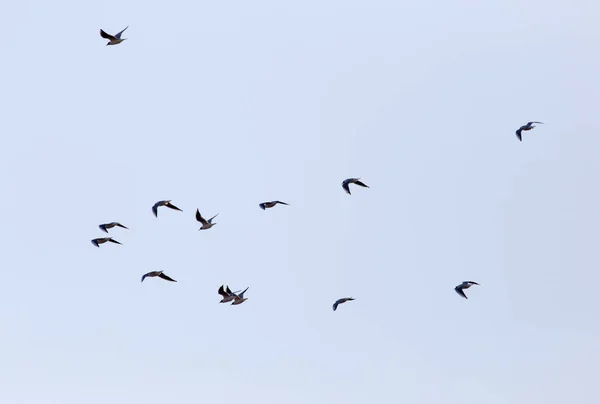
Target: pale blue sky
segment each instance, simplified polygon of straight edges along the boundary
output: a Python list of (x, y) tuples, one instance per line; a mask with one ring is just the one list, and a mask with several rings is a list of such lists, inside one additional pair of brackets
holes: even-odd
[[(598, 135), (600, 8), (595, 1), (303, 1), (19, 1), (5, 3), (0, 14), (2, 65), (0, 170), (3, 268), (0, 289), (0, 403), (15, 404), (175, 404), (202, 403), (293, 404), (376, 403), (447, 404), (599, 403), (596, 378), (600, 370), (597, 244), (600, 221)], [(98, 224), (118, 220), (132, 229), (110, 232), (122, 245), (91, 246), (90, 239), (103, 236)], [(250, 287), (242, 306), (221, 305), (216, 290), (223, 283), (235, 290)], [(346, 196), (339, 183), (347, 177), (361, 177), (370, 187)], [(219, 212), (214, 229), (200, 233), (193, 216), (196, 208), (209, 217)], [(124, 44), (107, 47), (98, 30), (116, 33), (129, 24)], [(159, 199), (170, 199), (185, 212), (162, 210), (157, 221), (150, 208)], [(460, 299), (452, 288), (465, 279), (482, 283), (468, 290), (469, 300)], [(162, 269), (179, 283), (139, 279), (143, 273)], [(531, 119), (545, 122), (518, 141), (513, 131)], [(257, 204), (274, 198), (291, 204), (262, 212)], [(357, 298), (333, 312), (330, 305), (342, 295)]]

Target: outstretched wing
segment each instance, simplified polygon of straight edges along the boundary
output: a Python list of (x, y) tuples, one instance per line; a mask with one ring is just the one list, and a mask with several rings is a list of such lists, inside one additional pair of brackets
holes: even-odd
[(158, 204), (155, 204), (154, 206), (153, 204), (152, 211), (155, 217), (158, 217), (157, 212)]
[(351, 195), (351, 193), (349, 187), (349, 183), (347, 182), (343, 182), (342, 185), (343, 188), (347, 194)]
[(128, 229), (127, 227), (119, 223), (116, 223), (116, 226), (126, 229)]
[(182, 211), (182, 210), (169, 202), (164, 205), (174, 210)]
[(522, 141), (522, 137), (521, 132), (522, 134), (522, 129), (520, 128), (516, 131), (516, 135), (519, 140)]
[(209, 223), (213, 224), (212, 223), (212, 220), (219, 215), (217, 213), (216, 215), (209, 219), (208, 222)]
[(290, 204), (280, 201), (276, 201), (277, 204), (289, 205)]
[(218, 290), (218, 294), (219, 294), (224, 298), (230, 297), (229, 296), (229, 295), (225, 290), (223, 284)]
[(101, 29), (100, 28), (100, 33), (101, 37), (102, 37), (109, 40), (114, 40), (118, 38), (116, 37), (111, 35), (106, 33), (106, 32)]
[(540, 124), (544, 124), (543, 122), (535, 121), (530, 121), (532, 122), (528, 122), (527, 125), (528, 126), (529, 126), (535, 123)]
[(177, 282), (177, 281), (171, 278), (165, 274), (163, 273), (159, 274), (158, 276), (161, 278), (165, 280), (173, 282)]
[(114, 243), (119, 244), (123, 244), (111, 238), (109, 238), (108, 241)]
[(122, 34), (128, 27), (128, 26), (121, 31), (114, 36), (118, 39), (120, 39)]
[(100, 226), (99, 224), (99, 228), (106, 233), (108, 233), (107, 229), (105, 224), (101, 224)]
[(463, 287), (457, 286), (455, 288), (456, 293), (465, 298), (466, 299), (468, 299), (462, 288)]
[(367, 187), (368, 189), (368, 186), (362, 182), (358, 180), (357, 179), (354, 183), (357, 185), (364, 187)]
[(259, 206), (262, 210), (265, 210), (265, 203), (260, 203)]
[(198, 209), (195, 216), (196, 220), (204, 225), (208, 223), (201, 215)]
[(339, 301), (336, 301), (333, 305), (333, 311), (336, 311), (339, 304)]

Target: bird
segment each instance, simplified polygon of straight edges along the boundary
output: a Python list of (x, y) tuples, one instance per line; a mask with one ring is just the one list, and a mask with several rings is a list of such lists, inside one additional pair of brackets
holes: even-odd
[(223, 285), (218, 289), (218, 293), (224, 298), (219, 302), (222, 303), (226, 303), (231, 301), (235, 299), (237, 291), (236, 293), (232, 292), (228, 286)]
[(155, 203), (152, 208), (153, 213), (157, 218), (158, 216), (158, 207), (163, 206), (176, 210), (181, 211), (183, 211), (174, 205), (172, 203), (171, 205), (171, 200), (163, 200)]
[(536, 127), (535, 126), (534, 123), (543, 124), (543, 122), (542, 122), (533, 121), (529, 122), (525, 125), (521, 126), (516, 132), (516, 135), (519, 140), (522, 141), (522, 136), (521, 132), (523, 131), (527, 131), (531, 130)]
[(104, 244), (102, 243), (110, 242), (118, 244), (123, 244), (115, 240), (110, 237), (105, 237), (107, 238), (98, 238), (91, 240), (91, 242), (94, 246), (99, 247), (100, 247), (99, 244)]
[(349, 188), (349, 184), (353, 183), (360, 186), (369, 188), (370, 187), (360, 181), (360, 178), (351, 178), (344, 180), (342, 183), (342, 187), (345, 191), (347, 194), (351, 195), (350, 189)]
[(110, 229), (116, 226), (119, 227), (126, 229), (128, 229), (127, 227), (117, 222), (109, 222), (111, 223), (107, 223), (99, 225), (99, 228), (105, 232), (108, 233), (108, 229)]
[(232, 304), (233, 305), (237, 305), (241, 304), (245, 301), (249, 299), (248, 298), (244, 298), (243, 296), (245, 292), (250, 288), (248, 286), (244, 291), (239, 294), (234, 294), (234, 300)]
[(344, 302), (355, 300), (355, 299), (351, 297), (347, 297), (345, 298), (341, 298), (337, 300), (336, 301), (333, 305), (333, 311), (336, 311), (339, 304), (346, 303)]
[(468, 299), (465, 293), (464, 294), (464, 289), (467, 289), (474, 285), (480, 285), (476, 282), (470, 281), (465, 281), (460, 284), (461, 285), (456, 286), (454, 290), (461, 296), (465, 298), (466, 299)]
[(198, 209), (195, 216), (197, 221), (201, 223), (202, 227), (198, 230), (204, 230), (209, 229), (218, 223), (212, 223), (212, 221), (218, 214), (209, 219), (208, 221), (203, 218), (200, 213)]
[(119, 44), (128, 38), (121, 38), (122, 33), (129, 27), (127, 25), (127, 27), (115, 35), (114, 36), (106, 33), (106, 32), (101, 29), (100, 28), (100, 33), (101, 37), (109, 40), (109, 41), (106, 46), (111, 45), (115, 45)]
[(288, 205), (290, 204), (280, 201), (272, 201), (270, 202), (264, 202), (259, 204), (259, 207), (264, 210), (267, 208), (271, 208), (278, 204)]
[(163, 271), (151, 271), (153, 272), (149, 272), (143, 275), (141, 279), (141, 282), (143, 282), (146, 277), (159, 277), (165, 280), (173, 282), (178, 282), (165, 274), (164, 275)]

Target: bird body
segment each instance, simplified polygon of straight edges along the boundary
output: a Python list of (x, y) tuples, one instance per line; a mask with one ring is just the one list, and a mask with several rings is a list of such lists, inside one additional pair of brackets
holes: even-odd
[(480, 285), (476, 282), (470, 281), (465, 281), (455, 287), (455, 292), (466, 299), (468, 299), (468, 298), (464, 292), (464, 290), (469, 288), (474, 285)]
[(344, 180), (342, 183), (342, 187), (347, 194), (351, 195), (351, 193), (349, 187), (350, 184), (355, 184), (360, 186), (363, 187), (369, 188), (369, 186), (368, 186), (361, 181), (360, 182), (360, 178), (351, 178)]
[(338, 307), (339, 304), (342, 304), (348, 301), (356, 300), (355, 299), (351, 297), (347, 297), (345, 298), (341, 298), (335, 301), (335, 302), (333, 305), (333, 311), (336, 311)]
[(208, 221), (203, 218), (200, 213), (198, 209), (195, 216), (197, 221), (201, 223), (202, 227), (198, 230), (204, 230), (209, 229), (215, 225), (218, 223), (212, 223), (212, 220), (219, 214), (217, 214), (208, 220)]
[(244, 291), (239, 294), (234, 294), (234, 300), (232, 304), (233, 305), (237, 305), (241, 304), (245, 301), (249, 299), (248, 298), (244, 298), (244, 294), (249, 288), (248, 286)]
[(123, 244), (109, 237), (105, 237), (107, 238), (98, 238), (91, 240), (91, 242), (94, 246), (99, 247), (101, 243), (102, 244), (109, 242), (117, 244)]
[(107, 223), (99, 225), (99, 228), (105, 232), (108, 233), (108, 229), (110, 229), (116, 226), (116, 227), (120, 227), (125, 229), (129, 229), (128, 228), (121, 224), (117, 222), (109, 222), (111, 223)]
[(531, 130), (536, 127), (535, 126), (534, 123), (543, 124), (543, 122), (531, 121), (525, 125), (521, 126), (516, 132), (516, 135), (519, 140), (522, 141), (522, 131), (527, 131)]
[(143, 275), (141, 279), (141, 282), (143, 282), (146, 277), (159, 277), (165, 280), (173, 282), (178, 282), (165, 274), (164, 275), (163, 271), (152, 271)]
[(158, 207), (164, 206), (174, 210), (181, 211), (183, 211), (171, 203), (171, 200), (163, 200), (155, 203), (152, 208), (153, 213), (155, 217), (158, 217)]
[(122, 33), (129, 27), (127, 25), (127, 27), (115, 35), (114, 36), (107, 33), (101, 29), (100, 28), (100, 33), (101, 37), (109, 40), (109, 42), (105, 45), (115, 45), (119, 44), (128, 38), (121, 38)]
[(288, 205), (290, 204), (280, 201), (273, 201), (269, 202), (264, 202), (259, 204), (259, 207), (263, 210), (265, 210), (267, 208), (271, 208), (278, 204)]

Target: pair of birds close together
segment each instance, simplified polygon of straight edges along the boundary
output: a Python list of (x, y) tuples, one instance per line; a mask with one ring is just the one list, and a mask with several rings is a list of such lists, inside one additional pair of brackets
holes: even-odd
[(227, 303), (233, 301), (231, 304), (234, 305), (238, 305), (242, 303), (249, 298), (244, 298), (244, 294), (249, 288), (248, 286), (243, 292), (239, 293), (241, 291), (232, 292), (227, 285), (222, 285), (218, 290), (218, 294), (222, 295), (222, 300), (218, 303)]
[[(195, 216), (196, 220), (202, 224), (202, 227), (198, 230), (205, 230), (210, 228), (217, 224), (212, 222), (212, 221), (218, 214), (207, 220), (203, 218), (198, 208)], [(153, 213), (155, 217), (158, 217), (158, 207), (164, 206), (169, 208), (175, 210), (183, 212), (181, 209), (171, 203), (171, 200), (163, 200), (155, 203), (152, 208)]]
[[(107, 223), (99, 225), (99, 228), (105, 232), (106, 233), (108, 233), (108, 229), (110, 229), (114, 227), (120, 227), (125, 229), (129, 229), (127, 227), (123, 225), (118, 222), (109, 222), (111, 223)], [(100, 244), (105, 244), (103, 243), (109, 242), (117, 244), (122, 244), (110, 237), (106, 237), (104, 238), (98, 238), (91, 240), (91, 242), (94, 246), (99, 247)]]

